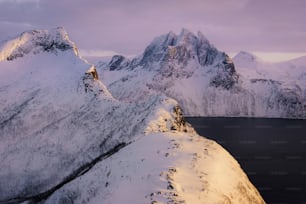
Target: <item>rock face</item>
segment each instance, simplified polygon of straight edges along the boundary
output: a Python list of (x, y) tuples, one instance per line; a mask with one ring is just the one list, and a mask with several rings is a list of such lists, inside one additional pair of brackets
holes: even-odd
[[(157, 201), (174, 202), (183, 201), (195, 203), (206, 202), (234, 202), (251, 200), (258, 204), (264, 202), (256, 189), (250, 182), (238, 164), (222, 147), (197, 135), (190, 125), (185, 122), (181, 110), (176, 101), (163, 95), (151, 94), (139, 101), (128, 103), (116, 100), (99, 79), (95, 67), (80, 58), (73, 43), (69, 39), (66, 33), (61, 27), (50, 31), (43, 30), (29, 31), (16, 38), (4, 43), (0, 50), (0, 156), (0, 203), (118, 203), (121, 199), (135, 203), (143, 203)], [(231, 179), (224, 179), (223, 172), (213, 172), (214, 165), (225, 165), (225, 170)], [(186, 175), (197, 184), (197, 188), (183, 182)], [(201, 141), (197, 150), (190, 148), (194, 140)], [(179, 168), (189, 170), (182, 174), (174, 175)], [(197, 170), (208, 167), (209, 176)], [(213, 183), (218, 176), (223, 184)], [(189, 164), (193, 164), (195, 168), (190, 168)], [(181, 185), (187, 190), (182, 191)], [(203, 192), (203, 187), (209, 190)], [(206, 150), (202, 151), (205, 144)]]
[[(293, 89), (285, 85), (290, 80), (290, 83), (297, 80), (298, 76), (290, 79), (274, 77), (270, 78), (273, 74), (267, 75), (265, 71), (256, 69), (258, 66), (262, 66), (263, 62), (253, 55), (245, 52), (239, 53), (235, 59), (235, 66), (232, 59), (226, 54), (216, 49), (200, 32), (196, 35), (185, 29), (184, 28), (178, 36), (172, 32), (154, 39), (141, 56), (130, 60), (122, 56), (115, 56), (108, 65), (98, 67), (103, 79), (112, 93), (114, 97), (120, 100), (128, 100), (141, 99), (152, 93), (162, 93), (177, 100), (182, 107), (186, 115), (201, 116), (257, 117), (306, 118), (305, 88), (299, 84)], [(241, 69), (237, 70), (237, 66), (241, 67), (241, 65), (249, 67), (246, 69)], [(276, 72), (282, 72), (281, 68)]]
[(238, 77), (233, 63), (229, 57), (223, 52), (218, 51), (213, 45), (212, 46), (200, 31), (196, 36), (184, 28), (179, 36), (171, 32), (166, 35), (163, 35), (154, 39), (152, 43), (147, 47), (141, 57), (136, 58), (132, 60), (129, 60), (122, 56), (117, 55), (113, 57), (108, 66), (110, 71), (121, 70), (134, 70), (140, 67), (144, 70), (157, 72), (164, 78), (174, 77), (177, 78), (187, 78), (191, 76), (195, 70), (201, 68), (211, 76), (210, 85), (214, 87), (221, 87), (227, 89), (232, 88), (238, 81)]

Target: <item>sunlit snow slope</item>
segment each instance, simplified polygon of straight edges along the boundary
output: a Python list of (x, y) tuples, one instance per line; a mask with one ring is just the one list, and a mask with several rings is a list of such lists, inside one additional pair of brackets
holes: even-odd
[(121, 102), (115, 99), (99, 79), (95, 67), (79, 57), (75, 44), (70, 41), (66, 32), (62, 27), (51, 30), (40, 30), (28, 31), (13, 39), (3, 42), (0, 46), (0, 164), (0, 203), (121, 203), (122, 199), (130, 200), (134, 203), (150, 203), (154, 200), (166, 203), (175, 203), (182, 199), (187, 203), (229, 201), (233, 202), (248, 201), (256, 203), (263, 203), (262, 199), (234, 159), (218, 145), (197, 135), (189, 125), (185, 123), (180, 109), (176, 101), (163, 95), (151, 94), (141, 101)]

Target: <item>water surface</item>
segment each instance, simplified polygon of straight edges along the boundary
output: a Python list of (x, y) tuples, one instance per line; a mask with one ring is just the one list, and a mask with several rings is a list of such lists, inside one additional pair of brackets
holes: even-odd
[(306, 120), (271, 119), (253, 118), (215, 118), (193, 117), (187, 117), (186, 120), (193, 125), (199, 134), (208, 138), (215, 140), (231, 153), (238, 161), (248, 176), (251, 181), (257, 188), (267, 203), (281, 204), (290, 203), (297, 204), (302, 203), (306, 204)]

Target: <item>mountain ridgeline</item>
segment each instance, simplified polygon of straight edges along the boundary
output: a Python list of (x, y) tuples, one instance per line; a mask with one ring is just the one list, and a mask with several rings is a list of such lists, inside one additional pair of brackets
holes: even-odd
[[(136, 96), (132, 103), (115, 99), (103, 83), (94, 66), (79, 56), (76, 45), (71, 41), (63, 28), (56, 29), (27, 31), (16, 37), (0, 43), (0, 183), (0, 204), (27, 203), (47, 204), (62, 203), (154, 203), (223, 203), (227, 202), (238, 203), (265, 203), (260, 195), (233, 157), (218, 144), (198, 135), (191, 126), (184, 120), (180, 106), (175, 100), (157, 92), (151, 92), (138, 101)], [(184, 62), (177, 59), (171, 53), (161, 57), (144, 57), (133, 62), (122, 58), (113, 65), (114, 69), (121, 71), (117, 64), (133, 72), (137, 70), (136, 64), (151, 64), (150, 73), (157, 69), (165, 69), (163, 77), (167, 79), (170, 69), (175, 69), (180, 78), (193, 71), (176, 69), (177, 65), (183, 66)], [(206, 63), (218, 64), (217, 60), (207, 56)], [(179, 54), (194, 56), (187, 50)], [(165, 68), (154, 66), (164, 61)], [(167, 67), (167, 61), (174, 63), (171, 68)], [(220, 63), (220, 70), (227, 65)], [(225, 84), (222, 89), (231, 88)], [(215, 58), (224, 56), (217, 53)], [(156, 84), (150, 83), (154, 90)], [(128, 65), (123, 65), (124, 60)]]
[(209, 42), (201, 32), (198, 32), (197, 36), (185, 29), (184, 28), (179, 36), (170, 31), (167, 35), (163, 35), (154, 39), (152, 43), (147, 47), (141, 57), (130, 60), (121, 55), (117, 55), (113, 57), (109, 64), (109, 68), (111, 71), (124, 69), (131, 70), (141, 67), (145, 70), (158, 72), (163, 78), (175, 77), (176, 78), (184, 78), (192, 76), (194, 70), (189, 67), (191, 63), (206, 70), (207, 72), (211, 72), (213, 76), (210, 82), (211, 85), (215, 87), (221, 87), (227, 89), (231, 89), (238, 80), (238, 76), (235, 70), (234, 64), (227, 54), (220, 52), (212, 45)]
[(62, 51), (73, 50), (77, 55), (77, 47), (73, 42), (69, 40), (67, 32), (65, 31), (63, 27), (59, 27), (51, 30), (34, 30), (23, 32), (21, 35), (11, 39), (4, 43), (3, 46), (0, 57), (0, 60), (9, 60), (7, 61), (13, 60), (17, 58), (22, 57), (30, 53), (34, 53), (37, 54), (41, 52), (50, 52), (57, 53), (58, 51)]
[[(241, 61), (246, 62), (243, 66), (252, 67), (257, 58), (243, 51), (235, 57), (236, 63), (225, 53), (220, 51), (211, 44), (201, 32), (194, 34), (184, 28), (178, 36), (172, 32), (154, 39), (149, 46), (147, 46), (142, 55), (133, 59), (128, 59), (120, 55), (115, 55), (108, 64), (104, 64), (98, 68), (107, 85), (114, 97), (120, 100), (128, 100), (141, 99), (154, 92), (161, 93), (178, 101), (184, 111), (185, 115), (200, 116), (245, 117), (265, 117), (288, 118), (306, 118), (306, 96), (305, 85), (300, 83), (301, 79), (276, 77), (271, 74), (249, 74), (253, 71), (241, 71)], [(284, 72), (281, 68), (277, 72)], [(267, 69), (266, 72), (274, 72)]]

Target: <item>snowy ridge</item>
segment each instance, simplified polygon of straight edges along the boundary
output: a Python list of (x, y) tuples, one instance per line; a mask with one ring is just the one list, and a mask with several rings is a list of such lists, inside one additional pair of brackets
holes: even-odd
[[(33, 36), (16, 47), (31, 47), (31, 51), (24, 53), (23, 48), (11, 49), (7, 47), (1, 51), (13, 50), (14, 60), (6, 57), (0, 62), (0, 139), (0, 203), (117, 203), (123, 198), (136, 203), (159, 202), (170, 203), (182, 201), (192, 203), (228, 201), (237, 203), (241, 201), (264, 202), (256, 189), (250, 182), (235, 160), (220, 146), (197, 135), (189, 124), (184, 121), (182, 111), (176, 101), (161, 94), (151, 93), (139, 101), (125, 102), (116, 100), (103, 84), (94, 66), (81, 59), (74, 49), (61, 50), (53, 44), (51, 49), (45, 50), (40, 46), (31, 46), (40, 42)], [(52, 31), (32, 31), (36, 33), (49, 33), (47, 39), (56, 39), (60, 42), (70, 39), (65, 35), (58, 35), (57, 29)], [(227, 171), (228, 179), (221, 177), (225, 172), (215, 171), (215, 167)], [(193, 188), (191, 183), (186, 183), (183, 178), (188, 178), (196, 184)], [(6, 45), (17, 43), (18, 38), (6, 43)], [(46, 38), (40, 38), (44, 43)], [(16, 54), (21, 50), (22, 55)]]
[(192, 204), (203, 203), (264, 203), (258, 192), (248, 180), (246, 176), (240, 168), (238, 163), (220, 146), (214, 142), (193, 134), (173, 131), (168, 133), (152, 133), (141, 139), (134, 142), (97, 165), (90, 172), (68, 184), (48, 198), (46, 204), (67, 202), (80, 203), (132, 203), (136, 204), (147, 203), (188, 203)]
[(115, 98), (126, 101), (144, 98), (153, 93), (162, 93), (177, 100), (186, 115), (199, 116), (244, 117), (265, 117), (288, 118), (306, 118), (305, 65), (302, 58), (298, 63), (293, 61), (279, 64), (273, 64), (265, 62), (254, 55), (246, 52), (240, 52), (233, 60), (224, 53), (217, 50), (200, 32), (195, 35), (184, 28), (178, 36), (172, 32), (154, 39), (147, 47), (141, 56), (130, 60), (122, 56), (114, 56), (110, 63), (97, 66), (101, 76)]
[(16, 58), (21, 57), (27, 54), (31, 53), (36, 54), (44, 51), (47, 52), (57, 52), (57, 50), (64, 51), (70, 49), (74, 50), (75, 54), (78, 54), (77, 49), (74, 43), (69, 40), (67, 32), (65, 31), (63, 27), (59, 27), (51, 30), (33, 30), (22, 33), (19, 37), (0, 43), (0, 61), (7, 60), (13, 60)]

